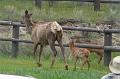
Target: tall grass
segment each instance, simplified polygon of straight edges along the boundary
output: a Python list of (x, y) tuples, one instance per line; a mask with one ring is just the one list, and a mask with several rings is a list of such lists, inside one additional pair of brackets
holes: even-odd
[[(109, 72), (108, 67), (103, 66), (102, 62), (101, 64), (97, 64), (98, 60), (97, 56), (95, 54), (91, 54), (90, 58), (91, 62), (90, 61), (91, 66), (89, 72), (87, 69), (87, 65), (82, 71), (80, 68), (81, 60), (77, 65), (77, 69), (75, 72), (73, 69), (73, 62), (71, 56), (69, 55), (69, 51), (70, 50), (66, 49), (69, 66), (69, 70), (68, 71), (64, 70), (64, 66), (62, 58), (60, 52), (59, 55), (57, 57), (56, 62), (53, 68), (51, 70), (50, 67), (51, 59), (50, 50), (46, 49), (44, 49), (48, 51), (44, 51), (42, 57), (42, 61), (43, 67), (39, 68), (40, 67), (37, 67), (35, 60), (30, 53), (31, 53), (32, 46), (30, 44), (27, 49), (25, 43), (24, 46), (22, 47), (20, 46), (20, 50), (22, 49), (24, 50), (20, 51), (17, 59), (12, 59), (10, 56), (3, 53), (1, 54), (0, 52), (0, 73), (11, 74), (22, 75), (26, 76), (28, 75), (33, 76), (39, 79), (99, 79), (105, 74)], [(8, 19), (20, 20), (26, 9), (31, 10), (29, 11), (33, 13), (33, 19), (36, 20), (57, 20), (61, 18), (76, 18), (82, 20), (80, 19), (90, 22), (95, 22), (99, 20), (103, 20), (105, 18), (109, 17), (110, 12), (109, 9), (110, 8), (106, 5), (102, 4), (101, 9), (102, 10), (97, 12), (93, 11), (93, 6), (92, 4), (82, 5), (73, 5), (69, 2), (60, 2), (52, 7), (50, 9), (47, 2), (44, 2), (41, 10), (34, 5), (34, 0), (0, 0), (0, 20)], [(118, 55), (120, 54), (116, 53), (111, 56), (114, 56)], [(120, 15), (116, 15), (117, 18)], [(3, 46), (1, 43), (1, 47), (3, 47)], [(112, 13), (110, 16), (113, 16)], [(24, 54), (20, 54), (21, 52)], [(24, 44), (19, 44), (22, 45)], [(49, 51), (49, 55), (48, 53)], [(69, 58), (70, 56), (70, 60)]]
[(76, 71), (73, 70), (73, 64), (71, 63), (69, 63), (69, 70), (64, 70), (64, 65), (62, 61), (61, 63), (58, 59), (56, 62), (53, 68), (51, 70), (50, 67), (50, 61), (51, 63), (50, 59), (48, 60), (44, 60), (42, 61), (43, 67), (40, 68), (38, 67), (37, 66), (34, 59), (32, 57), (24, 56), (20, 56), (16, 59), (13, 59), (5, 55), (0, 55), (0, 73), (9, 74), (21, 75), (26, 76), (33, 76), (39, 79), (94, 79), (92, 78), (96, 79), (100, 79), (102, 75), (103, 75), (109, 72), (108, 68), (103, 66), (102, 64), (98, 64), (92, 61), (91, 62), (91, 67), (89, 71), (88, 72), (86, 65), (82, 71), (79, 66), (79, 64)]
[[(61, 18), (76, 18), (81, 20), (82, 19), (89, 22), (96, 22), (98, 20), (102, 20), (106, 18), (111, 14), (109, 10), (109, 6), (106, 4), (101, 4), (101, 10), (97, 12), (96, 13), (93, 9), (93, 5), (91, 4), (82, 4), (84, 5), (79, 4), (79, 5), (69, 1), (59, 1), (57, 4), (52, 7), (50, 7), (48, 6), (48, 2), (46, 1), (43, 2), (42, 9), (39, 9), (39, 8), (35, 6), (34, 1), (35, 0), (24, 0), (26, 1), (18, 0), (10, 0), (12, 1), (6, 0), (1, 0), (0, 3), (0, 20), (7, 19), (15, 19), (20, 20), (22, 15), (23, 15), (25, 10), (27, 9), (30, 10), (33, 14), (33, 18), (36, 20), (57, 20)], [(117, 9), (116, 9), (119, 13), (119, 8)], [(118, 14), (117, 17), (119, 16)]]

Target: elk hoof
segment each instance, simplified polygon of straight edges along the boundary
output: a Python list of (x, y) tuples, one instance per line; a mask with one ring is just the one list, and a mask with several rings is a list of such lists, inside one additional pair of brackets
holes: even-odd
[(65, 70), (68, 70), (68, 65), (65, 65)]
[(37, 66), (40, 67), (42, 66), (42, 64), (38, 63), (37, 62)]

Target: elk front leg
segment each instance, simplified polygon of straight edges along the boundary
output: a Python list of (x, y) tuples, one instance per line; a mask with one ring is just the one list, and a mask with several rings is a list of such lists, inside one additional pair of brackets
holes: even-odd
[(58, 43), (61, 49), (62, 54), (64, 59), (65, 67), (66, 70), (68, 70), (68, 65), (65, 57), (64, 48), (62, 43), (62, 39), (58, 40)]
[(84, 58), (84, 61), (81, 67), (82, 70), (85, 64), (88, 64), (88, 71), (90, 67), (90, 64), (88, 58)]
[(78, 58), (75, 58), (74, 66), (74, 70), (76, 70), (76, 65)]
[(89, 71), (90, 65), (89, 60), (87, 60), (88, 68)]
[(34, 57), (36, 55), (36, 51), (38, 46), (38, 44), (34, 43), (33, 47), (33, 51)]
[(52, 58), (51, 69), (53, 67), (57, 53), (56, 48), (55, 50), (55, 46), (54, 43), (56, 42), (51, 39), (48, 39), (48, 42), (52, 51)]
[(40, 61), (41, 55), (43, 50), (43, 46), (41, 44), (40, 47), (40, 51), (38, 57), (39, 55), (38, 60), (37, 64), (39, 68), (41, 66), (43, 65), (40, 63)]
[(55, 60), (57, 53), (56, 48), (55, 50), (55, 46), (51, 45), (50, 46), (50, 47), (52, 51), (52, 58), (51, 69), (53, 67)]

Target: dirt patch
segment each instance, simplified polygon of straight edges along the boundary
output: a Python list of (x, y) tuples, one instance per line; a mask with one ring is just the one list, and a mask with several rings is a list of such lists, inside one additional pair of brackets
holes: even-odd
[(9, 32), (10, 28), (5, 26), (0, 25), (0, 33), (5, 32)]

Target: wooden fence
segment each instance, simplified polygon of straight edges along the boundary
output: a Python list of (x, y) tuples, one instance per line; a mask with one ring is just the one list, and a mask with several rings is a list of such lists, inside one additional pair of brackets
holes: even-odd
[[(120, 4), (120, 1), (118, 0), (63, 0), (64, 1), (74, 1), (85, 2), (94, 3), (94, 9), (95, 11), (99, 11), (100, 9), (100, 4), (103, 3), (107, 3)], [(42, 1), (48, 1), (49, 3), (49, 5), (50, 3), (52, 7), (54, 4), (55, 4), (53, 0), (35, 0), (35, 5), (41, 8), (42, 6)], [(61, 1), (61, 0), (57, 0), (57, 1)]]
[[(101, 45), (85, 44), (76, 45), (77, 47), (88, 48), (94, 48), (98, 49), (103, 48), (104, 50), (104, 65), (107, 66), (108, 66), (111, 59), (111, 52), (114, 51), (119, 52), (120, 50), (120, 46), (112, 46), (112, 33), (120, 33), (120, 29), (109, 29), (99, 30), (95, 28), (91, 28), (77, 27), (73, 27), (63, 26), (61, 27), (65, 30), (69, 30), (80, 31), (95, 32), (104, 33), (104, 44), (103, 46)], [(5, 25), (6, 28), (7, 25), (12, 26), (13, 26), (12, 38), (0, 38), (0, 41), (12, 41), (12, 48), (11, 53), (12, 51), (12, 57), (17, 57), (19, 46), (19, 42), (28, 43), (33, 43), (32, 41), (28, 40), (20, 40), (19, 37), (19, 27), (24, 27), (25, 25), (20, 23), (20, 22), (4, 21), (0, 21), (0, 25)], [(68, 47), (68, 45), (66, 44), (64, 44), (64, 47)], [(58, 46), (57, 43), (56, 46)]]

